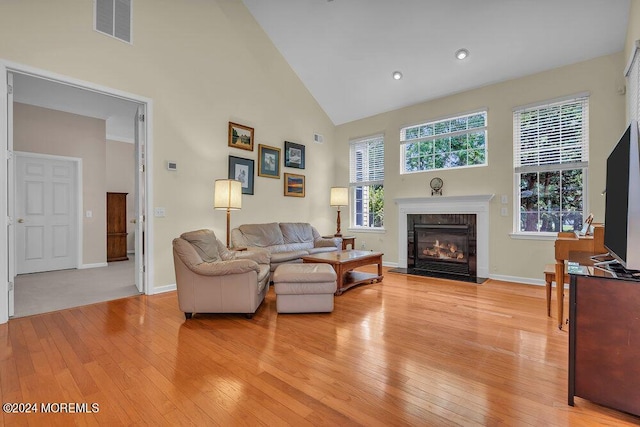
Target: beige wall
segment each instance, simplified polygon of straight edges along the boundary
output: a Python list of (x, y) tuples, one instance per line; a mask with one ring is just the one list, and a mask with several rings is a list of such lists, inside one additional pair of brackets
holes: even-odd
[(92, 218), (82, 217), (83, 225), (82, 264), (94, 264), (106, 262), (106, 246), (105, 149), (105, 121), (18, 103), (14, 103), (14, 150), (19, 151), (82, 158), (82, 193), (83, 213), (92, 210)]
[(131, 143), (110, 140), (106, 140), (106, 192), (114, 192), (127, 193), (126, 201), (127, 205), (127, 248), (128, 252), (133, 252), (135, 248), (134, 238), (135, 228), (135, 224), (131, 222), (136, 217), (135, 202), (135, 146)]
[[(257, 168), (257, 143), (283, 148), (285, 140), (305, 144), (307, 169), (301, 170), (282, 168), (289, 172), (300, 172), (306, 176), (306, 198), (283, 197), (283, 179), (255, 177), (255, 195), (243, 197), (243, 209), (232, 213), (232, 227), (244, 223), (278, 221), (310, 221), (323, 233), (332, 232), (336, 214), (329, 206), (329, 188), (336, 183), (333, 171), (334, 126), (239, 0), (195, 0), (186, 2), (143, 0), (133, 2), (133, 46), (93, 31), (93, 1), (59, 0), (55, 2), (43, 1), (0, 1), (0, 39), (12, 43), (0, 43), (0, 58), (153, 99), (153, 157), (149, 159), (153, 168), (153, 206), (166, 208), (166, 218), (155, 218), (153, 232), (154, 241), (153, 286), (175, 284), (171, 244), (172, 239), (185, 231), (203, 227), (212, 228), (224, 240), (226, 213), (212, 210), (212, 192), (214, 179), (227, 177), (228, 155), (255, 159)], [(227, 147), (227, 128), (229, 120), (255, 128), (256, 149), (252, 152)], [(165, 169), (166, 159), (178, 162), (178, 172), (170, 172)], [(324, 145), (312, 143), (313, 131), (325, 135)], [(51, 16), (65, 16), (62, 20), (50, 20)]]
[[(490, 274), (496, 277), (541, 280), (544, 263), (553, 262), (553, 241), (515, 240), (508, 235), (513, 229), (513, 203), (514, 185), (512, 147), (513, 141), (512, 108), (585, 91), (590, 91), (590, 159), (588, 189), (590, 211), (594, 213), (596, 221), (604, 221), (604, 198), (599, 195), (604, 188), (605, 158), (621, 133), (625, 124), (624, 97), (615, 92), (625, 63), (623, 54), (619, 53), (573, 65), (481, 88), (342, 125), (337, 127), (336, 140), (339, 148), (337, 154), (339, 183), (348, 184), (348, 142), (351, 138), (383, 132), (385, 137), (385, 234), (357, 233), (358, 246), (365, 241), (367, 249), (384, 250), (386, 260), (392, 262), (398, 259), (397, 207), (393, 198), (430, 196), (428, 184), (431, 178), (438, 176), (444, 180), (443, 193), (447, 196), (483, 194), (496, 194), (490, 205)], [(399, 129), (404, 126), (481, 108), (488, 107), (488, 167), (483, 167), (400, 175)], [(500, 216), (500, 195), (508, 195), (509, 217)]]
[[(510, 214), (513, 190), (511, 109), (516, 106), (587, 90), (591, 92), (591, 165), (589, 179), (590, 207), (598, 220), (602, 218), (604, 201), (598, 197), (604, 182), (604, 158), (624, 126), (624, 98), (615, 92), (626, 58), (622, 53), (512, 81), (501, 83), (339, 126), (336, 129), (239, 0), (195, 0), (188, 2), (141, 0), (134, 2), (133, 46), (97, 33), (92, 28), (93, 2), (61, 1), (0, 2), (0, 38), (12, 42), (0, 44), (0, 58), (153, 99), (153, 206), (166, 208), (167, 217), (154, 219), (154, 287), (175, 283), (171, 254), (171, 240), (183, 231), (208, 226), (224, 239), (225, 213), (211, 209), (213, 180), (227, 176), (228, 155), (255, 159), (257, 168), (257, 143), (282, 148), (285, 140), (306, 144), (307, 170), (282, 169), (286, 172), (304, 173), (307, 179), (306, 198), (283, 197), (283, 181), (255, 176), (255, 195), (243, 197), (243, 209), (232, 213), (232, 226), (253, 222), (284, 221), (310, 221), (324, 234), (335, 228), (335, 211), (329, 207), (329, 187), (348, 183), (348, 138), (384, 132), (386, 137), (386, 234), (359, 233), (357, 244), (385, 251), (385, 260), (392, 263), (398, 260), (395, 198), (427, 195), (428, 181), (435, 173), (399, 176), (398, 130), (401, 126), (486, 106), (489, 110), (489, 167), (437, 173), (445, 180), (445, 195), (492, 193), (509, 195)], [(512, 217), (500, 217), (499, 196), (491, 204), (491, 224), (490, 271), (492, 275), (541, 279), (542, 264), (552, 261), (553, 242), (512, 240), (508, 235), (512, 228)], [(256, 149), (252, 152), (227, 147), (227, 123), (231, 121), (255, 127)], [(629, 25), (637, 39), (637, 1), (633, 0), (634, 15)], [(167, 159), (178, 162), (178, 172), (168, 172), (164, 166)], [(313, 131), (325, 135), (325, 144), (311, 143)], [(59, 16), (62, 10), (66, 19), (51, 22), (49, 16)]]
[(627, 30), (627, 36), (625, 46), (625, 60), (629, 59), (632, 52), (635, 47), (635, 42), (640, 39), (640, 0), (631, 0), (631, 5), (630, 9), (628, 25)]

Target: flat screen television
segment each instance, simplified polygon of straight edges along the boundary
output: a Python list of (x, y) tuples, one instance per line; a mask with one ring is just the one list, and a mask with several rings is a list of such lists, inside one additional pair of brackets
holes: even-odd
[(640, 152), (638, 144), (638, 122), (632, 121), (607, 159), (606, 174), (605, 228), (604, 237), (604, 244), (610, 255), (614, 258), (627, 270), (640, 270)]

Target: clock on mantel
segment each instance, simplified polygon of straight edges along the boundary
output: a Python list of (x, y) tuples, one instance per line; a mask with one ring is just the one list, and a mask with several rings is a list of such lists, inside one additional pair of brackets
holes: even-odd
[(434, 177), (430, 182), (431, 192), (432, 196), (435, 195), (441, 196), (442, 194), (443, 181), (442, 179), (438, 177)]

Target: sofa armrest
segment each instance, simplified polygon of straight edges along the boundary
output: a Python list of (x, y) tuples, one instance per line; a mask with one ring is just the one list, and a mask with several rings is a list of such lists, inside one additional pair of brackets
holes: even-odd
[(217, 276), (239, 274), (251, 271), (255, 271), (259, 273), (259, 265), (254, 261), (247, 259), (242, 260), (238, 259), (239, 260), (234, 260), (214, 262), (205, 262), (191, 266), (188, 265), (189, 269), (200, 275)]
[(339, 249), (343, 248), (342, 247), (342, 238), (339, 237), (325, 238), (322, 237), (317, 239), (314, 242), (314, 246), (315, 248), (324, 247), (335, 247)]

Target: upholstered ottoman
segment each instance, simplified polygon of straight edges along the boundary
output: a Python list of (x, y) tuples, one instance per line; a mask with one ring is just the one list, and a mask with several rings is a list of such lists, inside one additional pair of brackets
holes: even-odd
[(297, 263), (293, 264), (283, 264), (277, 267), (274, 273), (273, 278), (278, 313), (297, 313), (332, 312), (334, 305), (334, 294), (337, 288), (335, 271), (329, 264)]

